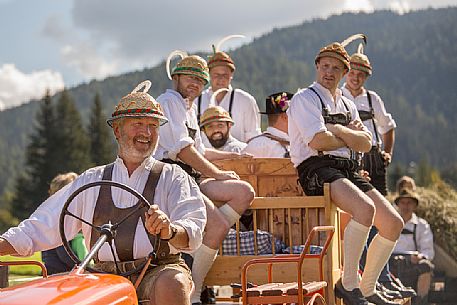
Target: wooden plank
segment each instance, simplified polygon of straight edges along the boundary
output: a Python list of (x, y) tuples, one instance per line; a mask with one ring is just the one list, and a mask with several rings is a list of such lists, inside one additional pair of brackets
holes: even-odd
[(8, 287), (8, 281), (9, 267), (7, 266), (0, 266), (0, 288), (4, 288)]
[[(318, 291), (323, 288), (327, 286), (327, 283), (324, 281), (313, 281), (311, 282), (303, 283), (302, 286), (304, 294), (307, 294)], [(295, 284), (294, 286), (289, 288), (286, 292), (286, 294), (291, 295), (298, 295), (298, 283), (293, 283)]]
[[(248, 297), (257, 296), (263, 295), (265, 291), (271, 290), (276, 291), (276, 289), (274, 289), (284, 283), (268, 283), (256, 287), (250, 288), (247, 289), (246, 293)], [(280, 290), (279, 294), (270, 294), (273, 295), (281, 295), (282, 292)]]
[(286, 294), (287, 290), (288, 290), (294, 287), (298, 283), (292, 283), (281, 283), (275, 286), (270, 287), (261, 291), (261, 295), (264, 296), (278, 296)]
[(286, 208), (325, 208), (325, 203), (324, 198), (320, 196), (306, 196), (302, 197), (255, 197), (251, 206), (250, 209), (263, 209)]

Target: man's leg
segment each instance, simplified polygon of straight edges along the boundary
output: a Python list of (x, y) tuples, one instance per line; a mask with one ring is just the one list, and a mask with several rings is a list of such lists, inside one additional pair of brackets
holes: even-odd
[(392, 205), (376, 190), (371, 190), (366, 193), (375, 204), (376, 211), (374, 219), (374, 224), (378, 229), (378, 233), (374, 238), (368, 249), (366, 263), (360, 286), (362, 294), (367, 297), (375, 294), (375, 285), (383, 268), (387, 262), (403, 227), (403, 221)]
[(190, 305), (190, 294), (192, 287), (192, 283), (189, 277), (185, 275), (177, 270), (167, 269), (159, 274), (156, 279), (150, 294), (150, 305), (175, 305), (177, 304)]
[(230, 227), (228, 222), (223, 215), (210, 199), (203, 195), (205, 202), (207, 214), (207, 223), (205, 229), (202, 245), (193, 253), (192, 276), (195, 285), (194, 290), (191, 296), (191, 302), (192, 304), (200, 302), (201, 292), (205, 277), (212, 265), (217, 255), (218, 249), (221, 242), (227, 234)]
[(226, 203), (219, 208), (215, 208), (212, 202), (207, 206), (208, 220), (206, 227), (202, 246), (195, 252), (192, 273), (195, 285), (195, 289), (191, 299), (192, 303), (196, 303), (200, 302), (201, 291), (204, 280), (216, 257), (219, 245), (225, 237), (229, 228), (238, 220), (246, 209), (248, 209), (254, 197), (254, 192), (251, 186), (247, 182), (236, 180), (228, 180), (220, 181), (208, 179), (199, 184), (202, 193), (214, 201)]
[(374, 206), (370, 198), (366, 196), (363, 192), (350, 181), (344, 178), (336, 180), (330, 184), (332, 201), (339, 207), (346, 212), (353, 216), (346, 227), (344, 234), (344, 260), (342, 284), (345, 290), (351, 291), (359, 287), (358, 272), (358, 266), (362, 251), (367, 239), (368, 233), (373, 220), (374, 212)]

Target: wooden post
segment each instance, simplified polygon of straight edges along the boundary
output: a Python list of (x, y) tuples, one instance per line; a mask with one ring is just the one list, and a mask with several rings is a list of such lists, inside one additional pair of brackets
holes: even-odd
[(9, 267), (7, 266), (0, 266), (0, 288), (3, 288), (8, 287), (8, 279)]

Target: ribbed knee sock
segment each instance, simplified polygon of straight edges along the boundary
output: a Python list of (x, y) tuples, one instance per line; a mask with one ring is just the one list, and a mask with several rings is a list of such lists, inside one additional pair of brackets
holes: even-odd
[(218, 250), (212, 249), (207, 246), (202, 244), (193, 255), (192, 276), (195, 285), (195, 289), (191, 297), (191, 303), (200, 302), (200, 298), (203, 284), (204, 280), (214, 261), (217, 255)]
[(347, 225), (344, 234), (344, 260), (343, 271), (342, 284), (345, 289), (350, 291), (354, 289), (359, 287), (358, 271), (359, 267), (359, 261), (368, 236), (369, 230), (370, 228), (363, 225), (351, 219)]
[(225, 204), (219, 208), (219, 210), (225, 217), (229, 223), (229, 227), (232, 227), (241, 216), (228, 204)]
[(377, 234), (372, 241), (368, 249), (366, 263), (365, 267), (360, 284), (360, 290), (364, 296), (369, 296), (375, 294), (375, 285), (381, 272), (383, 268), (387, 262), (395, 246), (396, 242), (385, 238), (378, 234)]

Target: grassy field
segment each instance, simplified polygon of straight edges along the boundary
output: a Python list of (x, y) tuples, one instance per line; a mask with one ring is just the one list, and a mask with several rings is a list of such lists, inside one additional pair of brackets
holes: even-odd
[[(27, 265), (25, 266), (9, 266), (9, 272), (11, 276), (11, 274), (20, 275), (25, 275), (29, 276), (36, 275), (41, 275), (41, 271), (40, 267), (36, 266)], [(3, 261), (8, 261), (29, 260), (40, 261), (41, 263), (41, 254), (40, 252), (36, 252), (33, 256), (27, 257), (23, 257), (5, 256), (1, 257), (2, 262)]]

